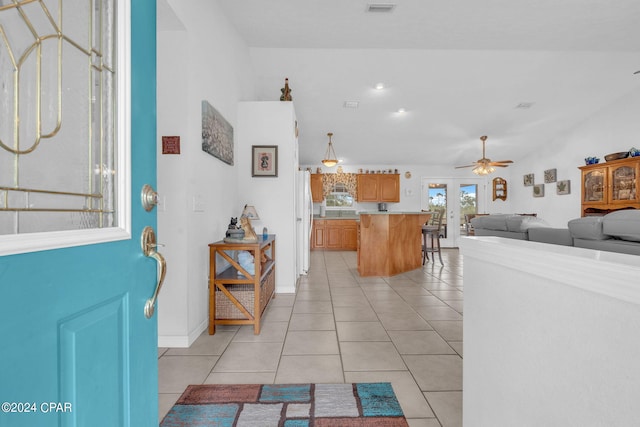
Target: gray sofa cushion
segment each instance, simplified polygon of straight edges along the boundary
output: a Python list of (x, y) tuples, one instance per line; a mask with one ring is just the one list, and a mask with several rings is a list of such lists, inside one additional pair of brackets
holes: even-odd
[(528, 237), (530, 241), (568, 246), (573, 246), (573, 239), (568, 229), (553, 228), (547, 227), (533, 227), (528, 230)]
[(508, 231), (507, 226), (506, 219), (511, 215), (505, 215), (486, 215), (474, 217), (471, 221), (472, 225), (475, 229), (482, 228), (492, 230)]
[(530, 228), (541, 227), (547, 224), (541, 219), (536, 217), (530, 216), (513, 215), (515, 216), (509, 216), (506, 220), (507, 230), (509, 231), (522, 233), (527, 232)]
[(492, 236), (509, 238), (514, 239), (527, 240), (527, 232), (513, 232), (501, 230), (494, 230), (481, 228), (479, 229), (475, 229), (475, 236)]
[(568, 223), (568, 227), (572, 237), (575, 239), (600, 240), (604, 240), (612, 238), (608, 235), (604, 234), (602, 225), (603, 221), (603, 217), (599, 216), (593, 216), (589, 217), (584, 217), (571, 220)]
[(624, 240), (636, 242), (640, 242), (640, 210), (622, 210), (607, 214), (603, 218), (602, 226), (603, 228), (603, 233)]
[(604, 251), (621, 253), (635, 255), (640, 255), (640, 243), (615, 239), (601, 240), (574, 239), (574, 246), (584, 248)]

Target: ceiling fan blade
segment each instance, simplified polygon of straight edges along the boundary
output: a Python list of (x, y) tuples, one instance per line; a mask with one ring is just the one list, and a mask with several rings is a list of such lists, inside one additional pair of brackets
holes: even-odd
[(510, 165), (504, 164), (490, 163), (489, 166), (498, 167), (507, 167)]
[(513, 163), (513, 161), (511, 160), (502, 160), (498, 161), (494, 161), (494, 163)]
[(456, 169), (461, 168), (475, 167), (478, 165), (476, 164), (470, 164), (472, 165), (458, 166), (455, 167)]

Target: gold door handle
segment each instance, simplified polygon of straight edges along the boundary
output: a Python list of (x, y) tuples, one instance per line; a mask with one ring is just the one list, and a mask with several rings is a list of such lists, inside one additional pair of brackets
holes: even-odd
[(159, 270), (159, 276), (157, 285), (151, 298), (146, 301), (144, 309), (145, 318), (150, 318), (154, 315), (156, 301), (166, 275), (166, 259), (155, 249), (159, 246), (156, 242), (156, 238), (155, 233), (152, 227), (148, 226), (143, 231), (141, 238), (141, 243), (143, 254), (148, 257), (155, 259), (157, 262)]

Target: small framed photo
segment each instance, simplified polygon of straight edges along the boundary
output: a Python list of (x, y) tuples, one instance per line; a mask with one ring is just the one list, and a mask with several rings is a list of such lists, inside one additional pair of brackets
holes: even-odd
[(278, 155), (277, 146), (258, 146), (254, 145), (252, 148), (252, 177), (278, 177)]
[(544, 182), (547, 183), (551, 183), (556, 182), (557, 169), (556, 171), (555, 167), (554, 169), (545, 170), (544, 173)]
[(533, 196), (536, 197), (544, 197), (544, 184), (537, 184), (533, 186)]
[(558, 196), (559, 195), (565, 195), (570, 194), (570, 180), (561, 180), (563, 181), (558, 181), (556, 187)]
[(523, 182), (524, 186), (533, 186), (534, 184), (534, 175), (535, 174), (531, 173), (523, 176)]

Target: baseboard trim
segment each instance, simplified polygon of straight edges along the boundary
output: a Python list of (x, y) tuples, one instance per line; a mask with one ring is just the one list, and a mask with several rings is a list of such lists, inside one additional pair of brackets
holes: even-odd
[(200, 324), (188, 335), (158, 335), (158, 347), (163, 348), (187, 348), (191, 346), (208, 326), (208, 320), (206, 319)]

